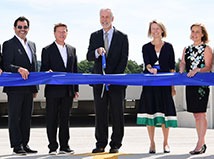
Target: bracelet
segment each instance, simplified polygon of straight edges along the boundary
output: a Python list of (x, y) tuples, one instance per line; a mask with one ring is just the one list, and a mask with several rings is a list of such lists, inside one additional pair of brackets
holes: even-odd
[(146, 69), (150, 70), (153, 69), (151, 68), (153, 67), (150, 67)]

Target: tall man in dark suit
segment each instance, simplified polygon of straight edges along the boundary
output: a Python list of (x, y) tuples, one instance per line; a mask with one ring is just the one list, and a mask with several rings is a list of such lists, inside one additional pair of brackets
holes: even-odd
[[(36, 153), (38, 152), (30, 149), (28, 145), (30, 133), (30, 129), (31, 117), (33, 105), (33, 98), (35, 98), (39, 89), (35, 86), (16, 86), (14, 87), (4, 87), (3, 92), (6, 92), (8, 97), (8, 116), (9, 132), (11, 147), (13, 148), (13, 152), (17, 154)], [(26, 36), (29, 30), (29, 20), (24, 17), (20, 17), (14, 21), (14, 26), (15, 36), (11, 39), (3, 43), (3, 69), (5, 72), (20, 73), (23, 79), (27, 80), (30, 73), (37, 71), (37, 67), (36, 50), (35, 43), (31, 42), (32, 41), (27, 40)]]
[[(56, 155), (58, 147), (57, 139), (56, 138), (58, 122), (58, 115), (59, 117), (59, 139), (60, 149), (59, 153), (73, 153), (73, 150), (71, 150), (68, 143), (69, 139), (69, 118), (70, 110), (72, 106), (73, 98), (77, 98), (79, 96), (78, 91), (78, 85), (46, 85), (45, 89), (46, 105), (47, 132), (49, 143), (48, 147), (50, 148), (49, 155)], [(55, 25), (54, 29), (54, 33), (56, 41), (46, 47), (42, 51), (42, 58), (41, 71), (60, 72), (77, 73), (77, 62), (76, 49), (70, 45), (64, 43), (68, 33), (67, 26), (64, 24), (60, 23)]]
[[(91, 34), (90, 41), (87, 54), (87, 60), (91, 61), (95, 61), (93, 73), (98, 74), (103, 74), (104, 72), (107, 74), (119, 74), (124, 73), (127, 64), (128, 56), (128, 40), (127, 35), (117, 30), (116, 28), (112, 27), (112, 23), (114, 19), (111, 9), (100, 9), (100, 22), (103, 28)], [(124, 120), (123, 113), (125, 90), (124, 86), (113, 85), (109, 85), (109, 92), (101, 85), (93, 85), (93, 91), (94, 97), (96, 118), (95, 120), (96, 124), (96, 128), (95, 135), (97, 141), (95, 150), (94, 148), (92, 152), (93, 153), (105, 152), (105, 148), (108, 143), (108, 114), (109, 110), (108, 108), (108, 104), (110, 105), (110, 109), (113, 128), (113, 132), (111, 136), (110, 148), (110, 153), (117, 153), (122, 144), (122, 140), (124, 133)], [(106, 69), (102, 69), (102, 53), (105, 53), (106, 57)]]

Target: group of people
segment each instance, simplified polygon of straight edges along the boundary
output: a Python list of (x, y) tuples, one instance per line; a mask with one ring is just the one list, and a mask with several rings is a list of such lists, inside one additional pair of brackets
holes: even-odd
[[(116, 29), (112, 24), (114, 17), (112, 11), (108, 8), (100, 9), (100, 23), (103, 28), (91, 34), (88, 48), (87, 57), (87, 61), (94, 61), (94, 66), (93, 73), (100, 74), (119, 74), (124, 73), (128, 59), (129, 47), (127, 35)], [(109, 153), (118, 153), (121, 146), (124, 133), (124, 117), (123, 113), (125, 93), (126, 86), (112, 85), (92, 85), (94, 98), (95, 112), (95, 131), (96, 145), (91, 153), (98, 153), (105, 152), (105, 148), (108, 143), (108, 132), (109, 112), (110, 112), (112, 123), (112, 130)], [(176, 112), (173, 97), (176, 93), (174, 86), (143, 86), (139, 107), (139, 112), (137, 116), (137, 124), (147, 126), (150, 142), (149, 153), (156, 153), (154, 137), (155, 133), (155, 127), (162, 127), (164, 139), (163, 142), (163, 153), (170, 153), (168, 141), (169, 131), (169, 127), (177, 127), (177, 123)], [(47, 133), (49, 144), (48, 146), (50, 155), (56, 155), (59, 147), (59, 153), (74, 153), (69, 146), (69, 115), (73, 100), (73, 98), (79, 98), (78, 85), (46, 85), (45, 89), (46, 105), (46, 119)], [(33, 107), (33, 100), (36, 96), (38, 91), (38, 86), (12, 86), (3, 88), (8, 97), (8, 120), (10, 143), (14, 153), (17, 154), (38, 153), (30, 148), (28, 144), (30, 135), (30, 127), (31, 115)], [(28, 79), (30, 72), (37, 72), (37, 67), (36, 48), (34, 43), (30, 41), (26, 38), (30, 25), (29, 20), (25, 17), (20, 17), (14, 21), (15, 36), (11, 39), (3, 43), (1, 67), (0, 73), (4, 72), (20, 73), (23, 79)], [(152, 38), (152, 41), (144, 45), (142, 50), (145, 67), (144, 73), (175, 72), (175, 59), (173, 45), (161, 39), (167, 36), (165, 25), (155, 20), (149, 23), (148, 36)], [(76, 49), (65, 42), (68, 33), (68, 29), (66, 24), (59, 23), (54, 26), (54, 31), (55, 41), (42, 49), (41, 66), (40, 71), (55, 72), (64, 72), (77, 73), (77, 60)], [(199, 72), (210, 72), (212, 60), (212, 50), (207, 44), (209, 40), (207, 31), (204, 25), (196, 23), (191, 26), (191, 32), (190, 37), (193, 41), (193, 44), (184, 48), (183, 55), (180, 65), (180, 73), (187, 71), (187, 76), (192, 77)], [(207, 126), (206, 111), (209, 94), (209, 86), (187, 86), (186, 91), (187, 111), (192, 112), (195, 118), (196, 128), (198, 136), (198, 141), (194, 150), (189, 154), (200, 154), (206, 151), (205, 137)], [(104, 55), (106, 62), (106, 67), (103, 67), (102, 62)], [(57, 143), (57, 129), (59, 125), (59, 141)]]
[[(169, 153), (170, 151), (168, 143), (169, 127), (177, 127), (177, 123), (176, 112), (174, 102), (172, 98), (176, 93), (174, 86), (143, 86), (143, 90), (141, 95), (139, 112), (137, 118), (137, 124), (142, 124), (147, 126), (150, 142), (150, 146), (149, 153), (156, 153), (155, 148), (155, 144), (154, 137), (155, 127), (162, 127), (163, 133), (163, 153)], [(164, 25), (160, 22), (156, 21), (151, 21), (149, 27), (148, 36), (152, 37), (152, 41), (144, 45), (142, 50), (145, 67), (145, 73), (149, 73), (156, 74), (160, 72), (175, 72), (175, 61), (173, 48), (171, 44), (162, 40), (162, 38), (166, 37), (166, 29)], [(180, 63), (179, 70), (181, 74), (185, 71), (188, 72), (187, 76), (191, 78), (198, 72), (210, 72), (212, 64), (212, 50), (207, 44), (209, 41), (207, 30), (203, 24), (195, 23), (190, 28), (191, 32), (190, 37), (194, 44), (184, 48), (182, 59)], [(196, 146), (193, 150), (188, 153), (193, 154), (198, 154), (205, 153), (206, 150), (205, 137), (207, 126), (206, 112), (209, 94), (209, 86), (186, 86), (186, 97), (187, 111), (193, 113), (195, 119), (195, 123), (198, 137), (198, 140)]]
[[(46, 85), (45, 89), (46, 105), (46, 111), (47, 133), (49, 144), (50, 154), (56, 154), (56, 151), (60, 145), (59, 153), (73, 153), (68, 144), (69, 138), (69, 117), (73, 99), (78, 97), (78, 85)], [(38, 90), (38, 86), (12, 86), (8, 87), (4, 87), (3, 92), (7, 93), (8, 99), (8, 122), (10, 143), (14, 153), (17, 154), (38, 153), (30, 148), (28, 144), (30, 135), (31, 116), (33, 108), (33, 98), (36, 98)], [(15, 36), (11, 39), (3, 43), (2, 54), (3, 71), (15, 73), (20, 73), (23, 79), (27, 80), (31, 72), (36, 72), (38, 68), (37, 63), (35, 43), (29, 41), (26, 37), (29, 31), (30, 23), (26, 17), (20, 17), (15, 20), (14, 25)], [(76, 49), (70, 45), (65, 43), (68, 32), (67, 25), (59, 23), (54, 26), (54, 30), (55, 42), (42, 49), (42, 62), (40, 71), (57, 72), (68, 72), (77, 73), (77, 62)], [(59, 146), (56, 138), (57, 130), (59, 124)]]

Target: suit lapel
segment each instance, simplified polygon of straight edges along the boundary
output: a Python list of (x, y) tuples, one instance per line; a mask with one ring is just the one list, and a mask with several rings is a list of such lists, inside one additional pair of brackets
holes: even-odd
[(98, 33), (98, 40), (96, 40), (101, 42), (101, 46), (99, 47), (104, 47), (104, 41), (103, 36), (104, 32), (103, 34), (103, 29), (101, 29)]
[(72, 48), (66, 45), (67, 53), (67, 71), (71, 71), (72, 69), (72, 64), (74, 63), (73, 59), (74, 60)]
[(114, 30), (112, 38), (109, 49), (108, 53), (108, 57), (111, 56), (112, 52), (111, 50), (113, 49), (117, 42), (118, 38), (117, 34), (117, 30), (114, 28)]
[(35, 55), (36, 51), (34, 46), (33, 43), (32, 44), (29, 40), (28, 42), (28, 46), (31, 52), (32, 58), (32, 63), (36, 61), (36, 59)]
[(29, 63), (30, 63), (30, 61), (26, 52), (23, 46), (19, 40), (16, 36), (14, 36), (14, 40), (18, 47), (18, 51), (20, 54), (24, 54)]

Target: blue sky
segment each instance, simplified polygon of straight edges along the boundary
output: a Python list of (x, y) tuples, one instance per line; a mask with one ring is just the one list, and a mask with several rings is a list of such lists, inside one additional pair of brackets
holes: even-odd
[(176, 59), (181, 58), (183, 49), (186, 46), (192, 44), (192, 41), (189, 39), (190, 35), (190, 27), (194, 22), (199, 22), (204, 24), (208, 30), (210, 41), (209, 45), (213, 48), (214, 44), (214, 20), (213, 15), (214, 1), (208, 0), (146, 0), (110, 0), (106, 1), (100, 0), (53, 0), (49, 1), (41, 0), (5, 0), (0, 2), (0, 13), (1, 17), (0, 30), (0, 41), (1, 45), (5, 40), (12, 38), (14, 34), (13, 25), (15, 19), (20, 16), (26, 16), (30, 21), (30, 30), (27, 37), (36, 43), (37, 49), (37, 56), (40, 61), (42, 48), (54, 41), (53, 30), (54, 24), (61, 22), (67, 24), (69, 32), (66, 42), (77, 48), (78, 61), (85, 60), (89, 41), (90, 34), (95, 31), (101, 28), (99, 21), (99, 10), (102, 8), (108, 7), (112, 9), (115, 18), (113, 24), (117, 29), (122, 31), (128, 35), (129, 41), (129, 59), (134, 60), (139, 64), (143, 62), (141, 50), (142, 45), (152, 40), (147, 37), (147, 35), (149, 22), (155, 19), (163, 22), (166, 27), (168, 35), (164, 40), (171, 43), (174, 48)]

